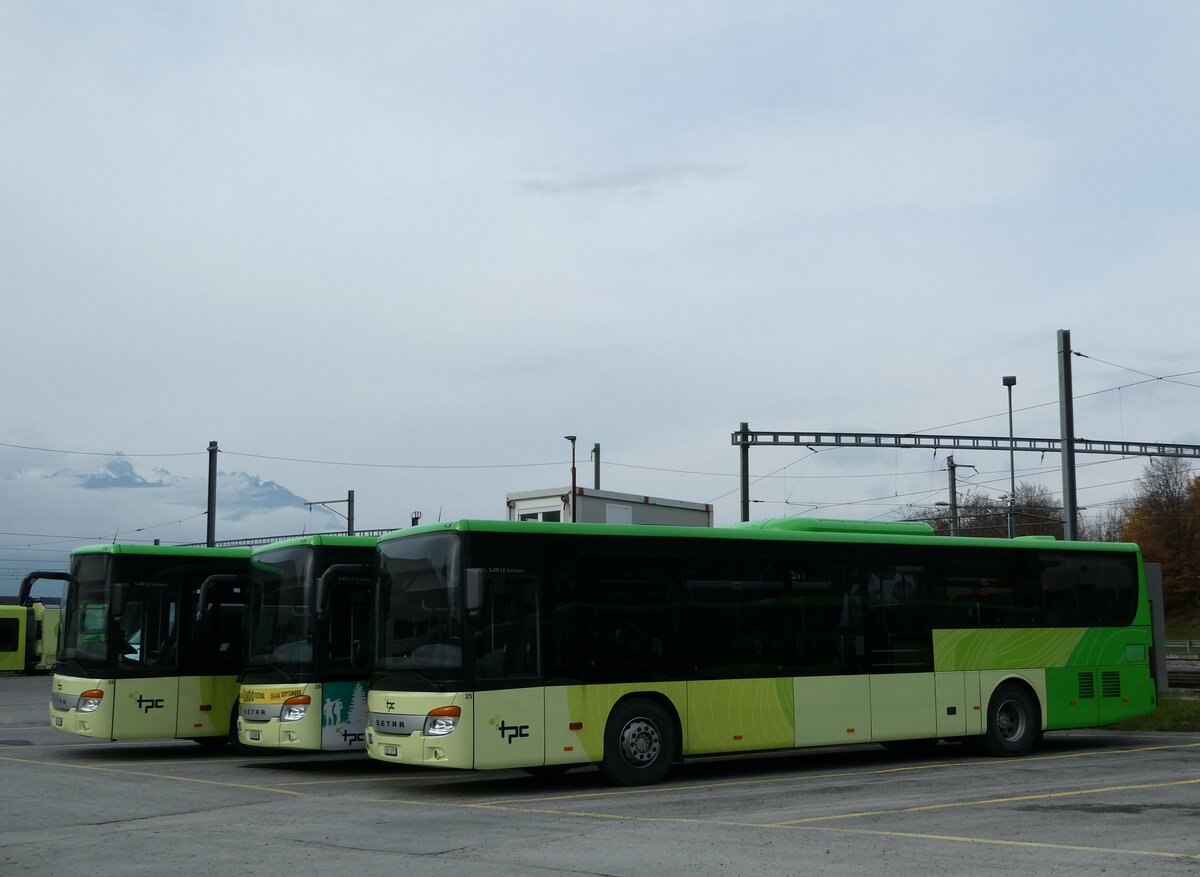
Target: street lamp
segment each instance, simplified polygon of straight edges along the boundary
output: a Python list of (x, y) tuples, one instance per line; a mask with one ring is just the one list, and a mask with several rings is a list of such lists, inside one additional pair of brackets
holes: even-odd
[(1010, 539), (1016, 537), (1015, 502), (1015, 469), (1013, 440), (1013, 423), (1012, 390), (1017, 381), (1016, 376), (1003, 376), (1003, 385), (1007, 388), (1010, 449), (1010, 485), (1008, 519), (1008, 534)]
[(563, 438), (570, 442), (572, 459), (571, 462), (571, 492), (570, 496), (571, 522), (576, 522), (576, 488), (577, 481), (576, 458), (576, 443), (577, 437), (574, 435), (568, 435)]

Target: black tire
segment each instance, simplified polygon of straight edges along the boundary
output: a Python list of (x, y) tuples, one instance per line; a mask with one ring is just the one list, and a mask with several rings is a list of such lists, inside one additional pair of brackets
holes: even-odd
[(1040, 736), (1040, 710), (1036, 700), (1024, 686), (1012, 683), (1003, 683), (995, 690), (989, 703), (987, 715), (987, 729), (979, 743), (986, 754), (998, 757), (1010, 757), (1024, 755), (1034, 746)]
[(601, 775), (611, 783), (628, 786), (653, 784), (661, 781), (670, 769), (676, 750), (676, 730), (673, 718), (662, 705), (648, 698), (631, 698), (619, 703), (609, 715), (604, 734), (604, 754), (600, 766)]

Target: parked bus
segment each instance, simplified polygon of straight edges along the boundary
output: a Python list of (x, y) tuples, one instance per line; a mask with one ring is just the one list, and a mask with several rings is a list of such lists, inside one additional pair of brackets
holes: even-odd
[(371, 603), (375, 579), (376, 538), (323, 535), (280, 541), (255, 549), (251, 557), (250, 588), (247, 612), (248, 647), (245, 667), (241, 678), (238, 740), (243, 745), (308, 750), (362, 749), (365, 745), (366, 697), (371, 655)]
[[(82, 547), (72, 551), (50, 702), (51, 726), (68, 733), (113, 740), (190, 739), (206, 745), (224, 745), (231, 737), (243, 643), (242, 616), (250, 550), (113, 544)], [(34, 573), (35, 578), (62, 575)]]
[(23, 581), (20, 595), (16, 598), (0, 598), (0, 672), (29, 674), (50, 671), (55, 661), (60, 612), (59, 597), (32, 598)]
[(597, 763), (606, 779), (619, 784), (655, 783), (681, 758), (872, 741), (903, 748), (944, 739), (974, 740), (991, 755), (1022, 755), (1048, 730), (1097, 726), (1154, 712), (1150, 617), (1139, 550), (1134, 545), (1059, 542), (1039, 536), (1010, 540), (935, 537), (927, 525), (783, 519), (719, 529), (467, 521), (411, 529), (381, 537), (375, 674), (369, 692), (368, 754), (389, 763), (454, 768), (523, 768), (552, 774), (578, 764)]

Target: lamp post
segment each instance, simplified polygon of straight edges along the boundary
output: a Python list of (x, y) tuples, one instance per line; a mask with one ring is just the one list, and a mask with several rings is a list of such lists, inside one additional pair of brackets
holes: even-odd
[(1010, 539), (1016, 538), (1015, 501), (1015, 469), (1013, 439), (1013, 423), (1012, 390), (1017, 381), (1016, 376), (1003, 376), (1003, 385), (1007, 388), (1010, 449), (1010, 485), (1008, 519), (1008, 535)]
[(577, 437), (574, 435), (568, 435), (563, 438), (570, 442), (572, 459), (571, 462), (571, 490), (570, 497), (571, 519), (572, 523), (576, 522), (576, 492), (577, 486), (576, 451), (576, 443)]

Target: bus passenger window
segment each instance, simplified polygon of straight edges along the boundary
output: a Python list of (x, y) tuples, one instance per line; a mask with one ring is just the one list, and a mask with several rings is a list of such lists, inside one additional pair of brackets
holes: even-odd
[(488, 578), (481, 626), (476, 638), (477, 672), (481, 679), (497, 678), (536, 677), (541, 673), (538, 598), (538, 580), (531, 577), (493, 575)]

